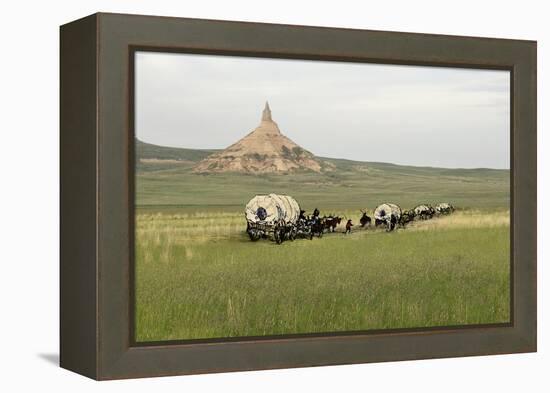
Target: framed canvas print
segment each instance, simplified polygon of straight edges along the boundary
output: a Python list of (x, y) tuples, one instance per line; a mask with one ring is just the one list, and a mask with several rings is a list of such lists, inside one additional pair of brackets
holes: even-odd
[(99, 13), (61, 26), (61, 366), (96, 379), (108, 379), (525, 352), (536, 351), (536, 42), (525, 41)]

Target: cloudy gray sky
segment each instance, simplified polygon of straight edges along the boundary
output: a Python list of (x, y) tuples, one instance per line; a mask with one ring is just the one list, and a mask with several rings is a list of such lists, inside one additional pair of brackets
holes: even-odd
[(137, 52), (136, 57), (136, 135), (142, 141), (167, 146), (194, 148), (225, 148), (253, 130), (259, 123), (265, 100), (269, 101), (274, 119), (283, 133), (300, 145), (318, 156), (425, 166), (474, 168), (478, 167), (509, 168), (509, 72), (505, 71), (290, 60)]

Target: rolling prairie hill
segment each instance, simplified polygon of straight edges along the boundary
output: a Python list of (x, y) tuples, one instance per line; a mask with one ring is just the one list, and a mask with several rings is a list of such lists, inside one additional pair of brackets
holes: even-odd
[(198, 163), (221, 150), (206, 150), (165, 147), (150, 144), (136, 140), (136, 205), (143, 210), (191, 210), (240, 211), (255, 194), (274, 193), (288, 194), (294, 196), (304, 209), (310, 210), (316, 207), (335, 212), (346, 209), (373, 208), (381, 202), (390, 201), (408, 208), (424, 203), (450, 202), (460, 208), (500, 210), (509, 209), (510, 170), (490, 169), (456, 169), (407, 166), (375, 162), (367, 162), (321, 157), (316, 159), (330, 164), (331, 171), (319, 172), (305, 170), (285, 173), (195, 173), (194, 169)]

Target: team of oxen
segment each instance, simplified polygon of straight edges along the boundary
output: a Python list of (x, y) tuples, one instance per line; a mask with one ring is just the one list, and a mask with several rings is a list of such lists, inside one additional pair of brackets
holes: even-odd
[[(345, 220), (345, 234), (351, 233), (355, 225), (352, 219), (335, 215), (321, 216), (319, 209), (315, 208), (311, 215), (306, 215), (295, 199), (286, 195), (270, 194), (268, 195), (258, 195), (250, 200), (245, 209), (245, 215), (247, 223), (247, 232), (251, 240), (255, 241), (264, 238), (270, 238), (279, 244), (286, 240), (294, 240), (298, 238), (305, 238), (322, 237), (325, 232), (335, 232), (336, 228)], [(362, 228), (383, 228), (387, 231), (391, 231), (417, 220), (429, 220), (436, 216), (451, 214), (455, 209), (452, 204), (444, 202), (433, 206), (429, 204), (421, 204), (410, 210), (402, 210), (398, 205), (391, 203), (384, 203), (376, 207), (370, 217), (366, 210), (362, 210), (358, 226)]]

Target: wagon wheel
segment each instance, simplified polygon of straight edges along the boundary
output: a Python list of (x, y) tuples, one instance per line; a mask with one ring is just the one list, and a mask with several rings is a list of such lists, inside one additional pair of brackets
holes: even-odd
[(252, 228), (249, 222), (247, 222), (247, 226), (246, 231), (251, 241), (256, 241), (260, 239), (261, 238), (261, 234), (256, 229)]
[(260, 235), (255, 231), (248, 231), (248, 235), (249, 235), (251, 241), (258, 241), (260, 239)]

